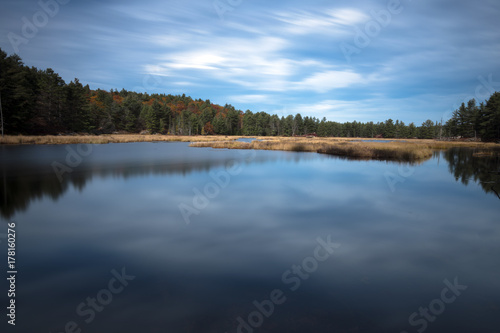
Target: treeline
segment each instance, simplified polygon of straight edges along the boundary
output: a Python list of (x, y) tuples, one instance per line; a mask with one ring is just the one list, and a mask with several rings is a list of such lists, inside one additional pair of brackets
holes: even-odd
[(479, 137), (484, 141), (500, 140), (500, 92), (495, 92), (486, 103), (482, 102), (478, 105), (474, 99), (469, 100), (466, 106), (464, 102), (458, 109), (453, 112), (452, 118), (445, 123), (450, 136), (471, 137)]
[(240, 111), (228, 104), (222, 106), (212, 103), (208, 100), (195, 100), (184, 95), (152, 94), (113, 90), (109, 91), (90, 89), (88, 85), (84, 86), (76, 79), (67, 84), (53, 69), (42, 70), (24, 65), (20, 57), (16, 55), (9, 56), (0, 49), (0, 106), (2, 113), (2, 126), (6, 134), (29, 134), (88, 133), (99, 134), (119, 132), (139, 133), (146, 130), (152, 133), (183, 135), (213, 135), (290, 136), (315, 133), (319, 136), (352, 137), (417, 138), (457, 137), (481, 137), (488, 140), (500, 139), (500, 93), (493, 94), (487, 103), (482, 103), (478, 106), (474, 100), (455, 111), (452, 118), (444, 124), (427, 120), (419, 126), (389, 119), (384, 122), (350, 122), (340, 123), (297, 114), (280, 117), (263, 112)]

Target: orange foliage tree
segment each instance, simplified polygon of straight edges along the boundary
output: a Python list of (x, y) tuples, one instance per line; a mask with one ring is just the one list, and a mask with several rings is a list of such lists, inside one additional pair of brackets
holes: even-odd
[(207, 122), (204, 127), (203, 130), (206, 135), (213, 135), (214, 133), (214, 129), (212, 124), (210, 123), (212, 122)]

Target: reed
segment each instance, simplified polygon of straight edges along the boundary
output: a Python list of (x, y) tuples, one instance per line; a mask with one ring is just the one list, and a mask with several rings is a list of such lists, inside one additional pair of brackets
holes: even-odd
[(432, 156), (432, 149), (427, 148), (425, 145), (401, 143), (364, 143), (352, 142), (354, 143), (336, 144), (332, 144), (325, 148), (318, 149), (319, 153), (365, 159), (392, 160), (410, 162), (424, 160)]
[(431, 157), (434, 150), (439, 149), (447, 149), (453, 147), (475, 147), (485, 151), (489, 151), (499, 145), (473, 142), (446, 142), (430, 140), (390, 140), (394, 142), (360, 142), (358, 138), (294, 138), (272, 137), (258, 137), (261, 141), (253, 141), (252, 143), (234, 142), (203, 142), (193, 143), (189, 146), (196, 147), (208, 147), (217, 148), (240, 149), (275, 150), (305, 152), (315, 152), (339, 156), (356, 159), (368, 159), (389, 160), (407, 162), (421, 162)]

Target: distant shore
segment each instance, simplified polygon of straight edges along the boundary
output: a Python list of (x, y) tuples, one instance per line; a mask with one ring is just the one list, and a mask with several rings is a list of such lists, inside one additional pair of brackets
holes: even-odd
[[(500, 154), (500, 144), (477, 142), (443, 141), (423, 139), (376, 139), (377, 142), (367, 142), (363, 140), (375, 140), (371, 138), (335, 138), (329, 137), (325, 138), (315, 137), (308, 138), (300, 137), (254, 137), (259, 140), (251, 142), (241, 142), (236, 140), (248, 137), (240, 136), (185, 136), (163, 135), (117, 134), (110, 135), (26, 136), (6, 136), (0, 139), (0, 145), (13, 145), (40, 144), (44, 145), (57, 144), (97, 144), (143, 142), (191, 142), (190, 147), (207, 147), (225, 149), (241, 149), (274, 150), (302, 152), (314, 152), (359, 159), (371, 159), (410, 162), (420, 162), (426, 160), (432, 156), (434, 150), (445, 149), (453, 147), (470, 147), (478, 150), (477, 156), (488, 156)], [(389, 142), (378, 142), (379, 141), (391, 141)]]

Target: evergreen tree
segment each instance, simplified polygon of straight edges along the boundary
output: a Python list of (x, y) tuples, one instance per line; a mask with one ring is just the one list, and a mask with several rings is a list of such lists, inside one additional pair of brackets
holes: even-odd
[(63, 124), (64, 124), (62, 114), (64, 99), (64, 90), (65, 82), (61, 77), (50, 68), (39, 72), (38, 86), (39, 90), (37, 97), (36, 115), (50, 131), (61, 131), (64, 129)]
[(434, 137), (434, 128), (435, 128), (434, 124), (432, 120), (428, 119), (423, 123), (419, 130), (419, 138), (424, 139), (433, 139)]
[(479, 109), (476, 103), (475, 99), (470, 99), (467, 105), (465, 118), (465, 122), (464, 127), (465, 125), (464, 135), (467, 137), (477, 137), (479, 126)]
[(300, 113), (297, 113), (294, 118), (293, 122), (293, 126), (292, 135), (301, 135), (305, 134), (304, 131), (304, 123), (302, 117)]
[(247, 136), (256, 135), (254, 134), (255, 126), (255, 120), (253, 112), (252, 113), (249, 109), (244, 113), (243, 120), (243, 135)]
[(392, 119), (388, 119), (385, 123), (385, 126), (383, 134), (384, 138), (393, 138), (395, 137), (396, 129), (395, 125)]
[(75, 132), (87, 131), (89, 128), (89, 121), (88, 108), (86, 108), (87, 102), (87, 96), (89, 92), (89, 87), (83, 87), (83, 86), (76, 77), (75, 80), (70, 82), (69, 84), (64, 87), (63, 119), (62, 119), (64, 126), (67, 130)]
[(2, 106), (3, 126), (5, 132), (10, 134), (17, 133), (30, 133), (32, 126), (30, 122), (33, 115), (34, 102), (37, 94), (36, 80), (29, 68), (25, 67), (18, 55), (7, 56), (6, 53), (0, 50), (0, 90)]
[(495, 92), (489, 99), (486, 104), (486, 105), (482, 111), (481, 118), (481, 129), (482, 139), (485, 141), (489, 141), (500, 140), (500, 92)]
[(408, 126), (408, 137), (410, 138), (414, 138), (418, 137), (418, 130), (414, 123), (412, 121)]

